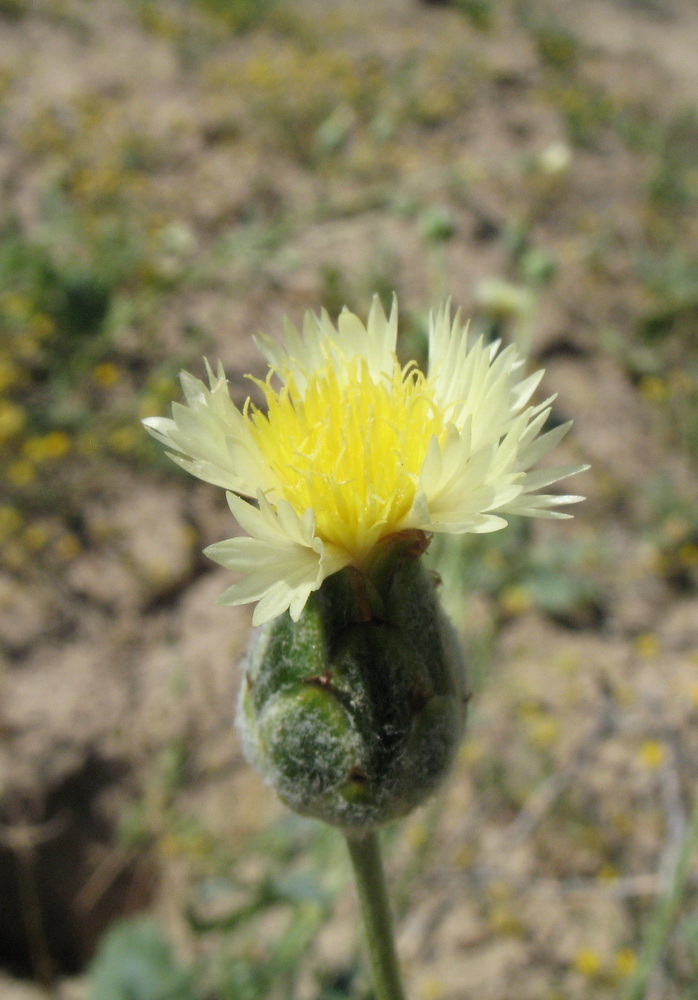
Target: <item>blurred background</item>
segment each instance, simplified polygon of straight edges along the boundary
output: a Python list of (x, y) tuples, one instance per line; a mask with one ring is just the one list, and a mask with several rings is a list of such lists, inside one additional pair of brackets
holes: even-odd
[(0, 779), (0, 994), (4, 1000), (368, 1000), (341, 840), (313, 823), (290, 817), (241, 759), (231, 720), (251, 611), (213, 606), (229, 575), (203, 559), (201, 548), (236, 531), (221, 491), (181, 474), (141, 430), (139, 418), (168, 412), (182, 366), (202, 376), (204, 356), (223, 359), (239, 404), (262, 367), (250, 337), (280, 333), (283, 314), (298, 323), (306, 309), (350, 307), (365, 317), (372, 294), (399, 295), (403, 357), (423, 358), (427, 309), (448, 294), (484, 335), (517, 342), (546, 373), (542, 392), (559, 392), (553, 419), (576, 421), (555, 462), (590, 462), (592, 469), (561, 487), (587, 495), (572, 521), (527, 523), (432, 550), (447, 605), (464, 639), (474, 693), (469, 729), (453, 779), (436, 802), (385, 835), (410, 1000), (689, 1000), (698, 996), (698, 824), (695, 813), (698, 693), (698, 8), (687, 0), (0, 0)]

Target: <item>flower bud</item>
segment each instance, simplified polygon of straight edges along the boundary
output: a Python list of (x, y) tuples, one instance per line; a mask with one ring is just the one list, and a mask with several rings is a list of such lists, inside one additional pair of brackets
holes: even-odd
[(398, 534), (382, 542), (369, 572), (361, 573), (349, 567), (327, 578), (310, 598), (296, 623), (287, 612), (257, 629), (247, 653), (238, 713), (238, 725), (247, 757), (290, 808), (352, 831), (372, 828), (410, 812), (433, 792), (449, 769), (462, 735), (466, 711), (465, 674), (454, 630), (438, 605), (435, 580), (419, 559), (428, 541), (421, 530)]

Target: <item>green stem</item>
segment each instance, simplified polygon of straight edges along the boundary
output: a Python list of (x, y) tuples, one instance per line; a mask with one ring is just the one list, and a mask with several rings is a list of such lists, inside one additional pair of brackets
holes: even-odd
[(405, 995), (402, 988), (394, 938), (390, 908), (382, 866), (379, 837), (375, 831), (358, 836), (347, 835), (347, 839), (362, 915), (375, 988), (376, 1000), (405, 1000)]
[(667, 891), (657, 902), (654, 913), (650, 921), (637, 968), (623, 995), (623, 1000), (642, 1000), (646, 993), (648, 983), (653, 971), (661, 960), (667, 942), (686, 891), (686, 886), (691, 867), (691, 863), (698, 840), (698, 801), (694, 807), (672, 875), (671, 881)]

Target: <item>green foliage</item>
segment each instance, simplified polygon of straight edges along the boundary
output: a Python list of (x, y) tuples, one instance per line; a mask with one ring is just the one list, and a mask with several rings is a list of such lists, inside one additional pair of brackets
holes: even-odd
[(646, 525), (646, 532), (649, 543), (654, 548), (657, 571), (671, 584), (682, 590), (692, 590), (698, 587), (698, 512), (693, 497), (678, 487), (667, 472), (659, 472), (649, 477), (645, 486), (645, 507), (643, 519)]
[[(190, 888), (181, 912), (200, 959), (183, 967), (158, 924), (140, 919), (121, 925), (108, 935), (93, 964), (93, 985), (89, 1000), (240, 1000), (297, 1000), (308, 995), (308, 987), (317, 989), (317, 1000), (356, 995), (350, 988), (356, 974), (355, 962), (346, 971), (334, 963), (329, 971), (311, 960), (317, 937), (330, 918), (337, 895), (347, 888), (349, 869), (334, 830), (289, 814), (242, 842), (228, 843), (213, 835), (199, 815), (186, 809), (170, 787), (159, 787), (170, 765), (158, 760), (152, 783), (123, 825), (122, 836), (127, 844), (176, 857), (190, 874)], [(345, 980), (348, 991), (331, 994), (330, 983)]]
[(580, 52), (579, 40), (565, 27), (550, 23), (540, 26), (534, 33), (534, 39), (539, 57), (544, 65), (559, 72), (569, 72), (576, 69)]
[[(104, 350), (96, 346), (105, 329), (105, 324), (116, 292), (121, 282), (131, 274), (138, 265), (138, 254), (127, 232), (109, 227), (100, 228), (88, 244), (84, 239), (84, 233), (77, 232), (77, 220), (74, 216), (59, 225), (48, 240), (24, 236), (15, 220), (9, 220), (0, 232), (0, 294), (9, 305), (0, 319), (3, 336), (16, 346), (16, 340), (33, 334), (32, 367), (34, 373), (56, 373), (58, 366), (71, 376), (78, 375), (80, 368), (94, 361)], [(21, 309), (32, 322), (28, 330), (23, 320)]]
[(553, 20), (543, 20), (529, 12), (526, 5), (523, 20), (527, 23), (541, 63), (545, 70), (544, 88), (551, 103), (559, 109), (566, 127), (569, 139), (575, 145), (585, 147), (593, 146), (604, 129), (615, 123), (620, 111), (609, 92), (602, 86), (585, 74), (582, 62), (583, 48), (581, 41), (568, 27)]
[(437, 52), (409, 53), (395, 64), (378, 54), (354, 58), (342, 44), (329, 43), (319, 33), (313, 38), (291, 37), (273, 51), (268, 44), (251, 45), (244, 58), (233, 63), (228, 59), (212, 62), (207, 68), (207, 80), (217, 93), (228, 92), (244, 97), (244, 107), (239, 112), (239, 129), (256, 136), (265, 149), (330, 178), (340, 173), (368, 180), (393, 176), (399, 165), (400, 152), (393, 141), (402, 134), (408, 147), (413, 142), (416, 125), (435, 130), (447, 126), (451, 118), (472, 99), (474, 74), (472, 66), (455, 46)]
[(612, 124), (615, 118), (615, 107), (611, 98), (605, 90), (596, 85), (579, 82), (553, 85), (550, 90), (551, 99), (560, 110), (566, 125), (570, 141), (577, 146), (593, 146), (601, 130)]
[[(338, 856), (336, 835), (328, 828), (290, 815), (260, 834), (254, 845), (246, 845), (232, 864), (227, 863), (214, 876), (200, 880), (188, 912), (189, 927), (203, 940), (219, 940), (220, 960), (199, 971), (200, 981), (218, 982), (221, 996), (233, 1000), (264, 1000), (272, 996), (295, 1000), (302, 976), (302, 968), (313, 947), (317, 935), (330, 916), (336, 894), (345, 887), (349, 872)], [(262, 863), (263, 877), (252, 880), (237, 875), (238, 864), (243, 871), (252, 858)], [(272, 914), (276, 917), (277, 932), (260, 944), (259, 930)], [(318, 983), (322, 982), (324, 974), (320, 968), (315, 973)]]
[(461, 12), (470, 22), (475, 28), (481, 31), (487, 31), (493, 28), (495, 19), (495, 4), (490, 0), (453, 0), (455, 8)]
[(244, 32), (263, 22), (275, 5), (278, 0), (194, 0), (198, 5), (224, 22), (228, 27), (237, 32)]
[(180, 967), (174, 958), (171, 947), (157, 923), (150, 919), (139, 919), (114, 926), (104, 938), (92, 966), (89, 1000), (199, 1000), (200, 995), (194, 991), (191, 973)]
[(693, 975), (698, 985), (698, 912), (694, 912), (683, 922), (682, 929), (682, 935), (688, 947), (689, 955), (689, 960), (691, 964)]
[(29, 13), (30, 7), (29, 0), (0, 0), (0, 18), (4, 18), (9, 21), (17, 21), (22, 19)]
[(647, 994), (648, 985), (654, 971), (661, 962), (669, 940), (676, 927), (677, 918), (688, 895), (688, 883), (691, 871), (691, 865), (698, 842), (698, 803), (696, 803), (681, 840), (678, 854), (674, 862), (666, 888), (658, 895), (651, 917), (646, 926), (639, 962), (622, 995), (622, 1000), (642, 1000)]
[(648, 252), (642, 255), (638, 265), (638, 273), (644, 285), (646, 306), (637, 318), (635, 330), (625, 336), (607, 330), (602, 339), (605, 347), (620, 360), (639, 387), (642, 394), (659, 418), (667, 436), (678, 444), (694, 461), (698, 460), (698, 343), (695, 332), (698, 327), (698, 260), (682, 251), (671, 248), (666, 252)]
[(695, 344), (694, 334), (698, 323), (698, 259), (693, 259), (678, 251), (673, 251), (665, 255), (654, 255), (645, 257), (640, 266), (640, 272), (654, 300), (654, 304), (640, 319), (638, 330), (640, 337), (645, 343), (653, 345), (674, 340), (681, 343), (683, 352)]
[[(266, 21), (277, 6), (279, 0), (191, 0), (191, 5), (212, 18), (217, 25), (225, 27), (228, 31), (241, 34), (252, 30)], [(131, 0), (138, 11), (143, 25), (158, 34), (164, 34), (177, 38), (180, 44), (184, 41), (183, 34), (187, 29), (184, 17), (189, 0), (178, 0), (174, 4), (156, 0)]]
[(658, 131), (655, 167), (649, 182), (649, 195), (652, 202), (659, 208), (665, 211), (680, 212), (698, 200), (694, 173), (698, 155), (698, 116), (693, 108), (686, 108), (677, 113)]
[[(177, 390), (172, 377), (179, 363), (175, 357), (158, 364), (157, 348), (148, 337), (158, 300), (169, 284), (173, 254), (168, 226), (147, 233), (144, 219), (109, 208), (84, 210), (80, 203), (53, 187), (46, 195), (42, 224), (29, 233), (13, 216), (0, 220), (0, 464), (6, 489), (0, 511), (0, 564), (17, 570), (30, 562), (56, 569), (80, 553), (80, 541), (74, 530), (85, 494), (94, 488), (84, 457), (94, 465), (106, 460), (149, 461), (153, 451), (138, 426), (138, 416), (160, 412)], [(122, 332), (129, 329), (142, 338), (138, 355), (122, 343)], [(153, 360), (146, 370), (142, 357), (149, 352)]]
[(353, 296), (344, 270), (339, 266), (327, 263), (322, 265), (319, 270), (320, 284), (320, 292), (319, 297), (321, 305), (332, 315), (336, 315), (345, 306), (353, 309)]
[(66, 226), (60, 225), (45, 239), (26, 236), (15, 221), (9, 220), (0, 231), (0, 354), (12, 371), (18, 389), (24, 396), (31, 386), (37, 395), (32, 412), (44, 427), (56, 426), (65, 410), (67, 385), (108, 355), (110, 321), (118, 304), (118, 293), (140, 264), (139, 255), (127, 232), (101, 227), (90, 242), (80, 239), (73, 225), (77, 220), (73, 217)]
[[(207, 1000), (215, 996), (216, 1000), (267, 1000), (271, 997), (296, 998), (301, 963), (328, 916), (328, 899), (319, 889), (315, 878), (297, 876), (278, 881), (266, 880), (261, 883), (255, 901), (237, 913), (206, 924), (192, 919), (192, 930), (201, 938), (224, 932), (226, 940), (216, 956), (185, 966), (178, 961), (162, 927), (152, 918), (138, 918), (115, 925), (105, 936), (89, 971), (90, 981), (88, 1000)], [(263, 956), (260, 952), (230, 951), (230, 941), (240, 929), (248, 931), (261, 919), (280, 908), (288, 909), (290, 919)], [(352, 969), (333, 977), (334, 985), (318, 972), (318, 1000), (339, 999), (355, 995), (350, 987), (356, 972)]]
[(429, 243), (436, 245), (448, 242), (453, 239), (457, 231), (457, 226), (453, 214), (448, 207), (441, 205), (433, 205), (424, 210), (419, 220), (419, 226), (424, 239)]
[(532, 546), (530, 525), (523, 519), (514, 519), (508, 528), (493, 534), (464, 536), (463, 540), (434, 539), (434, 564), (442, 575), (447, 574), (447, 586), (457, 586), (466, 598), (470, 594), (487, 595), (494, 600), (499, 615), (505, 617), (533, 606), (566, 625), (581, 626), (592, 624), (597, 621), (605, 602), (595, 569), (601, 557), (588, 543), (577, 541), (563, 545), (551, 544)]

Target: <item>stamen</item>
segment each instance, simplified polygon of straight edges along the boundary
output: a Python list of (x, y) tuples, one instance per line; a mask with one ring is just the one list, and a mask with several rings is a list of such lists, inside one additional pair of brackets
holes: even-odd
[(349, 552), (358, 567), (368, 557), (379, 539), (402, 529), (413, 504), (421, 470), (431, 438), (445, 440), (446, 422), (431, 396), (428, 382), (413, 362), (402, 369), (395, 357), (393, 370), (375, 381), (364, 358), (345, 363), (341, 378), (332, 360), (321, 369), (305, 373), (305, 390), (300, 394), (295, 381), (278, 372), (285, 384), (276, 392), (268, 382), (260, 386), (267, 400), (267, 414), (252, 405), (245, 406), (244, 415), (279, 484), (279, 499), (286, 499), (300, 515), (310, 507), (314, 512), (317, 533), (323, 540)]

